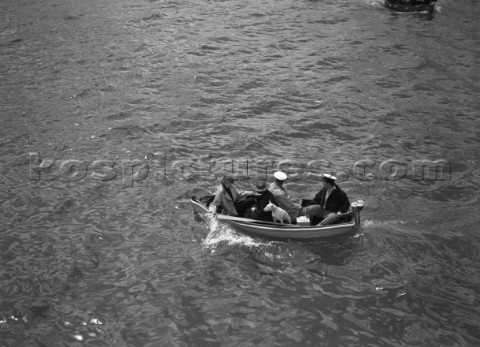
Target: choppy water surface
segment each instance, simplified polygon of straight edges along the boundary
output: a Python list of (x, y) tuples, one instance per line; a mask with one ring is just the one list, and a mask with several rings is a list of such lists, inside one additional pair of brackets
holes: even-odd
[[(480, 342), (479, 274), (480, 270), (478, 223), (480, 177), (479, 79), (478, 2), (440, 0), (435, 14), (394, 14), (373, 1), (272, 1), (188, 1), (37, 1), (4, 0), (0, 4), (0, 158), (2, 179), (0, 201), (0, 346), (477, 346)], [(319, 189), (318, 173), (334, 172), (352, 200), (365, 199), (362, 228), (340, 240), (297, 243), (254, 239), (221, 225), (199, 221), (191, 212), (189, 197), (211, 191), (226, 171), (235, 174), (239, 188), (249, 189), (252, 179), (270, 175), (279, 167), (290, 175), (288, 187), (295, 198), (310, 197)]]

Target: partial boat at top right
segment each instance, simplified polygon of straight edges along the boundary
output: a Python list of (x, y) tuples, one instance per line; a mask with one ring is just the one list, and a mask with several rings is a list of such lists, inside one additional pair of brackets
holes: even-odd
[(426, 12), (430, 13), (434, 11), (435, 4), (436, 0), (384, 0), (384, 6), (391, 10), (402, 12)]

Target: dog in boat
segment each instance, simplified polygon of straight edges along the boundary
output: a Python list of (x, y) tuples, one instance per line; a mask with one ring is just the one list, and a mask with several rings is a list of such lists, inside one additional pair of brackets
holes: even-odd
[(270, 202), (268, 203), (264, 209), (265, 212), (271, 211), (274, 222), (284, 223), (285, 219), (290, 225), (291, 223), (291, 219), (287, 212), (286, 211)]

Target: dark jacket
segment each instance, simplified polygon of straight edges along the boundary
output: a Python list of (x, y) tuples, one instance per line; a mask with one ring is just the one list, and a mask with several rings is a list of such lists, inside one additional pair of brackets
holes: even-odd
[(268, 205), (269, 201), (270, 202), (278, 206), (276, 197), (268, 190), (264, 190), (266, 191), (261, 192), (261, 195), (256, 197), (255, 211), (253, 213), (251, 217), (252, 218), (257, 220), (268, 221), (273, 221), (272, 215), (271, 211), (266, 212), (262, 210)]
[(319, 192), (310, 203), (309, 205), (321, 205), (324, 210), (336, 213), (340, 211), (340, 212), (345, 213), (349, 209), (350, 203), (346, 193), (337, 186), (335, 188), (332, 192), (328, 198), (325, 207), (325, 199), (327, 191), (327, 188), (322, 188)]

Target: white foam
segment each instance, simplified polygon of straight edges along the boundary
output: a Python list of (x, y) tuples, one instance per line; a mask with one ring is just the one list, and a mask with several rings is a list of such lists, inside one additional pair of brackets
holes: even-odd
[(264, 243), (258, 242), (252, 238), (246, 235), (237, 232), (225, 224), (219, 223), (217, 219), (210, 216), (206, 216), (207, 223), (209, 227), (210, 231), (204, 241), (204, 245), (210, 248), (215, 248), (218, 244), (223, 243), (230, 245), (236, 245), (240, 244), (249, 247), (258, 247), (264, 245)]
[(362, 222), (362, 226), (367, 227), (373, 227), (377, 226), (390, 225), (405, 224), (405, 222), (401, 220), (387, 220), (383, 221), (375, 220), (363, 220)]

